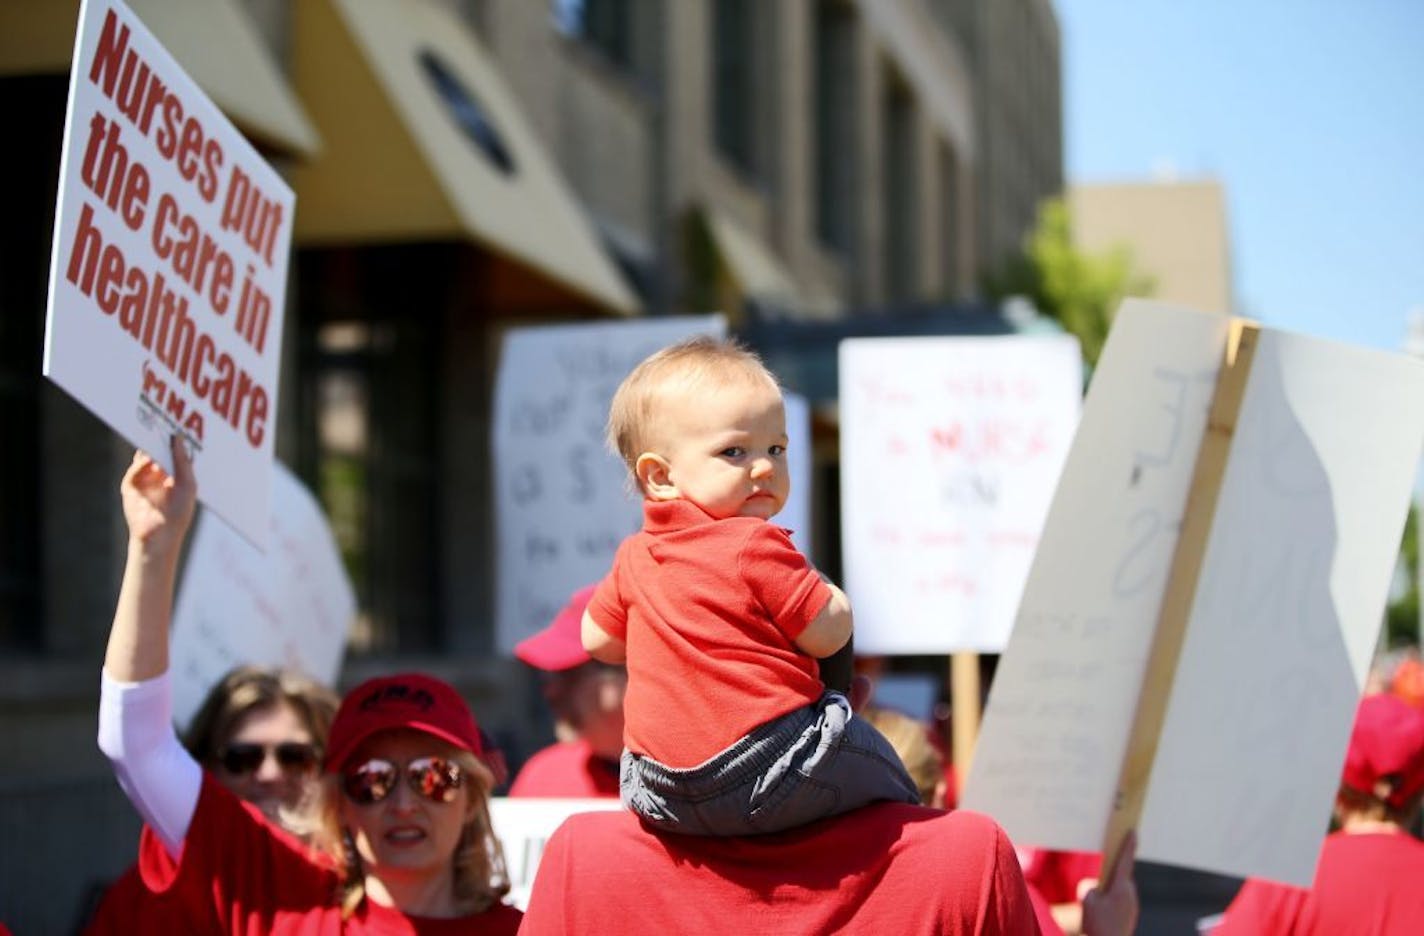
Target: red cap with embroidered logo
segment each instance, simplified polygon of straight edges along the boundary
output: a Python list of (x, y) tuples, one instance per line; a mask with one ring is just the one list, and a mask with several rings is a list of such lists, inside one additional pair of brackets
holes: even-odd
[(1424, 787), (1424, 713), (1391, 694), (1377, 694), (1364, 697), (1359, 705), (1346, 756), (1342, 779), (1344, 786), (1373, 796), (1376, 782), (1395, 777), (1393, 790), (1385, 800), (1390, 806), (1399, 809)]
[(429, 734), (480, 757), (484, 754), (478, 726), (467, 704), (455, 689), (441, 680), (419, 673), (405, 673), (371, 679), (357, 686), (346, 695), (330, 727), (325, 767), (327, 771), (338, 771), (360, 744), (377, 732), (404, 728)]
[(581, 628), (583, 615), (596, 586), (589, 585), (575, 592), (564, 607), (547, 627), (516, 645), (514, 652), (516, 657), (534, 668), (550, 672), (567, 670), (588, 662), (592, 659), (582, 645)]

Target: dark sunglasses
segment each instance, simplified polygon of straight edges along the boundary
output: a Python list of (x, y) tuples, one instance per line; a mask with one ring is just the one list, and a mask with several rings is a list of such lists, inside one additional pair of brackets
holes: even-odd
[(384, 759), (374, 757), (344, 772), (343, 788), (347, 796), (357, 805), (368, 805), (381, 802), (393, 792), (402, 772), (413, 790), (426, 799), (438, 803), (448, 803), (454, 800), (457, 791), (463, 782), (463, 772), (459, 765), (443, 758), (430, 756), (418, 758), (403, 766)]
[(318, 759), (318, 752), (313, 744), (298, 742), (284, 742), (274, 745), (266, 745), (254, 743), (235, 743), (224, 746), (217, 751), (217, 759), (225, 771), (234, 775), (243, 775), (258, 770), (270, 752), (285, 772), (307, 772), (315, 769)]

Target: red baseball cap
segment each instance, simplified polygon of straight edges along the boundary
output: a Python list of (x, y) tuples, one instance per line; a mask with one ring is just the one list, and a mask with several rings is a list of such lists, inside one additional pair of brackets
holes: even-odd
[(1388, 778), (1395, 778), (1393, 791), (1385, 800), (1391, 807), (1399, 809), (1424, 788), (1424, 713), (1393, 695), (1375, 694), (1364, 697), (1360, 702), (1346, 756), (1342, 779), (1344, 786), (1372, 796), (1376, 782)]
[(480, 730), (467, 704), (455, 689), (441, 680), (419, 673), (403, 673), (369, 680), (352, 689), (344, 698), (329, 730), (327, 753), (324, 766), (327, 771), (338, 771), (360, 744), (379, 731), (403, 728), (424, 732), (482, 758), (484, 751)]
[(591, 657), (583, 647), (581, 633), (582, 617), (597, 585), (590, 585), (576, 591), (550, 624), (542, 630), (517, 644), (514, 651), (516, 657), (534, 668), (551, 672), (567, 670), (591, 661)]

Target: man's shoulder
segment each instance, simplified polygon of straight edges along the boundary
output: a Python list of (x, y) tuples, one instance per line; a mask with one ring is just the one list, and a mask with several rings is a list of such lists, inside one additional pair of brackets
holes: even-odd
[[(747, 838), (709, 838), (686, 836), (661, 836), (645, 828), (634, 814), (626, 812), (585, 813), (569, 817), (561, 829), (564, 837), (577, 849), (605, 850), (658, 844), (658, 851), (677, 857), (697, 858), (712, 863), (725, 862), (778, 865), (787, 854), (824, 852), (854, 861), (869, 842), (886, 853), (948, 849), (961, 854), (993, 850), (1002, 832), (992, 818), (966, 810), (946, 811), (920, 806), (885, 801), (783, 833)], [(839, 851), (840, 843), (855, 844), (856, 848)]]

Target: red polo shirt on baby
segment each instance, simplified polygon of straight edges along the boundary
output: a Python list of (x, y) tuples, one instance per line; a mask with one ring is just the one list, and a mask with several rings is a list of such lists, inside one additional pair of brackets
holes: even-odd
[(824, 691), (817, 662), (793, 643), (830, 600), (831, 593), (784, 530), (756, 517), (714, 519), (690, 501), (644, 502), (644, 528), (620, 544), (611, 572), (596, 588), (588, 609), (597, 626), (626, 645), (629, 680), (625, 700), (625, 744), (629, 749), (673, 768), (693, 767), (705, 762), (759, 725), (818, 700)]

